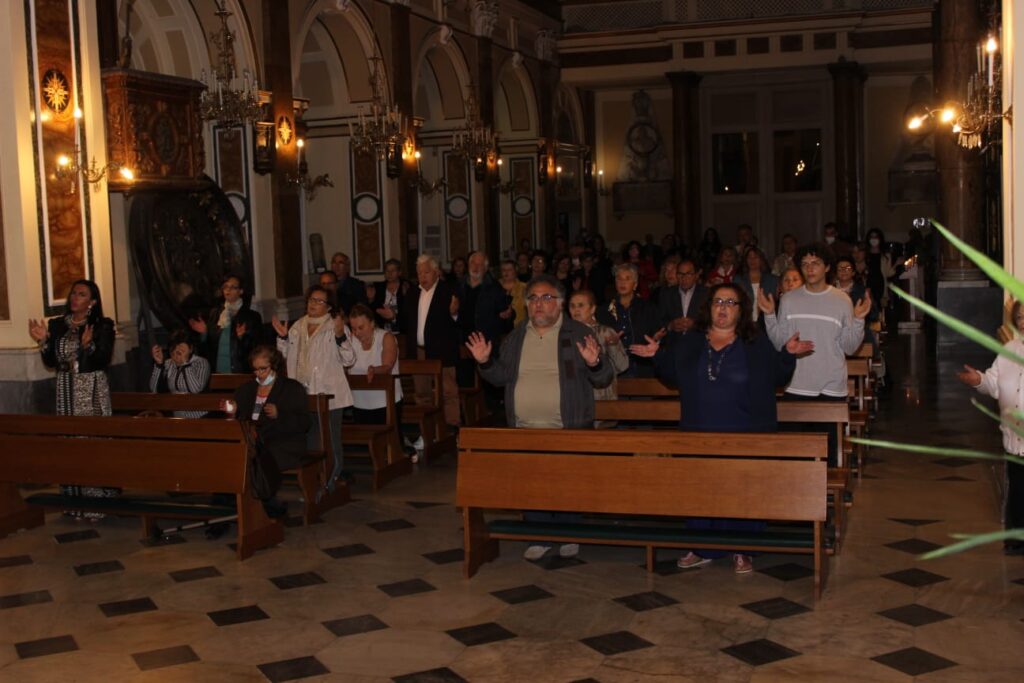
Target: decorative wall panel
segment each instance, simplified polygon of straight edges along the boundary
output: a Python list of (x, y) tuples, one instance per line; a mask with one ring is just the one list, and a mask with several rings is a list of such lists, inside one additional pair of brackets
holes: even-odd
[(472, 204), (471, 200), (469, 166), (465, 158), (446, 152), (444, 156), (445, 178), (446, 182), (444, 203), (447, 244), (447, 253), (449, 261), (459, 256), (466, 256), (472, 249)]
[(248, 184), (248, 147), (244, 127), (220, 127), (215, 129), (215, 170), (217, 182), (228, 198), (242, 225), (251, 259), (252, 255), (251, 248), (252, 243), (250, 190)]
[(536, 224), (535, 201), (534, 193), (535, 189), (534, 174), (535, 160), (531, 157), (511, 159), (511, 177), (515, 181), (515, 185), (510, 194), (511, 198), (511, 213), (513, 241), (512, 246), (513, 251), (518, 251), (519, 246), (524, 239), (528, 240), (531, 245), (537, 243), (535, 231)]
[(383, 235), (384, 223), (380, 165), (375, 155), (353, 151), (350, 155), (351, 173), (352, 218), (354, 253), (354, 274), (377, 273), (383, 271), (384, 251)]
[(76, 109), (82, 109), (82, 92), (78, 77), (78, 0), (25, 0), (26, 34), (29, 50), (28, 70), (33, 121), (32, 129), (37, 184), (37, 212), (46, 314), (56, 313), (74, 280), (91, 276), (91, 248), (89, 230), (88, 202), (84, 201), (86, 187), (78, 180), (57, 179), (57, 159), (63, 155), (73, 159), (77, 150), (81, 159), (89, 159), (82, 121), (74, 116)]

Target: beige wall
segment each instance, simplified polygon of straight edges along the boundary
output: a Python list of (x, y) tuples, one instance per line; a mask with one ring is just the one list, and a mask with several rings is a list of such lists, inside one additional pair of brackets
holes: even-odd
[[(604, 171), (604, 184), (609, 193), (618, 175), (619, 166), (622, 161), (626, 133), (634, 117), (632, 94), (637, 88), (599, 91), (596, 98), (597, 118), (597, 144), (595, 152), (595, 168)], [(663, 234), (674, 231), (674, 218), (664, 212), (652, 212), (630, 213), (617, 217), (613, 212), (612, 196), (599, 197), (599, 224), (609, 246), (617, 246), (634, 239), (642, 241), (645, 234), (653, 233), (657, 241)], [(653, 88), (645, 88), (652, 99), (655, 119), (657, 120), (666, 154), (671, 160), (672, 138), (672, 114), (671, 91), (667, 88)]]
[(903, 138), (905, 109), (908, 103), (910, 85), (915, 75), (869, 78), (865, 85), (864, 119), (865, 137), (865, 231), (875, 227), (882, 229), (888, 240), (905, 242), (913, 219), (919, 217), (934, 217), (937, 213), (937, 206), (933, 203), (909, 204), (888, 204), (889, 170)]

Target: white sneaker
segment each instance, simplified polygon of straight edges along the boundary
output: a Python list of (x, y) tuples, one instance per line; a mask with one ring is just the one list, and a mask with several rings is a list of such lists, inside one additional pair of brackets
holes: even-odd
[(574, 557), (578, 554), (579, 550), (579, 544), (573, 543), (568, 544), (562, 544), (559, 549), (559, 555), (564, 558), (569, 558)]
[(523, 555), (524, 559), (532, 562), (536, 562), (546, 555), (550, 550), (551, 546), (533, 545), (527, 548)]

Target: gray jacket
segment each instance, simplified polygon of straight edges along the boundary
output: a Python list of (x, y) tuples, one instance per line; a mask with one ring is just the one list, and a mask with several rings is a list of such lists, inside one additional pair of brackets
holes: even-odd
[[(594, 420), (594, 388), (604, 387), (610, 384), (614, 376), (613, 366), (602, 357), (597, 366), (592, 368), (587, 366), (576, 345), (593, 334), (589, 327), (563, 315), (558, 342), (559, 356), (560, 408), (563, 427), (577, 429), (592, 428)], [(514, 398), (516, 381), (519, 375), (519, 365), (528, 323), (514, 329), (502, 342), (497, 358), (493, 355), (486, 363), (479, 366), (481, 377), (486, 381), (496, 386), (503, 386), (507, 423), (511, 427), (516, 425)]]

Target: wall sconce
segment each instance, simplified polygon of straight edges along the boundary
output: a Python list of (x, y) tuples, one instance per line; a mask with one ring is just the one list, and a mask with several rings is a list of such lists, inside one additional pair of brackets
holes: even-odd
[(440, 178), (435, 181), (430, 181), (417, 171), (416, 177), (410, 181), (410, 186), (416, 188), (423, 197), (428, 197), (442, 190), (447, 184), (446, 179)]
[(610, 193), (605, 184), (604, 175), (603, 169), (598, 169), (597, 174), (597, 191), (600, 196), (608, 196)]
[(80, 148), (76, 145), (72, 155), (60, 154), (56, 160), (55, 177), (60, 180), (69, 182), (68, 195), (77, 193), (78, 179), (79, 175), (84, 182), (93, 185), (94, 191), (98, 191), (100, 182), (106, 175), (108, 171), (119, 174), (122, 180), (131, 182), (136, 177), (133, 170), (116, 162), (112, 162), (102, 166), (98, 165), (94, 156), (87, 166), (82, 158)]
[(311, 201), (315, 198), (317, 191), (320, 187), (334, 187), (334, 183), (328, 174), (323, 174), (311, 179), (308, 173), (308, 164), (306, 160), (304, 151), (305, 143), (303, 137), (296, 140), (298, 160), (298, 175), (294, 176), (290, 175), (286, 179), (289, 184), (301, 188), (304, 192), (307, 200)]
[(588, 152), (584, 158), (583, 171), (583, 183), (585, 188), (589, 189), (593, 187), (594, 166), (592, 158)]
[(263, 175), (270, 173), (274, 170), (276, 155), (276, 138), (274, 122), (262, 121), (257, 121), (252, 124), (253, 144), (253, 168), (256, 173)]
[(482, 182), (486, 179), (487, 169), (487, 165), (485, 157), (481, 156), (477, 156), (473, 164), (474, 172), (474, 177), (477, 182)]
[(548, 177), (548, 157), (545, 146), (540, 146), (538, 153), (538, 184), (542, 186), (546, 184)]
[(518, 187), (515, 179), (511, 178), (506, 182), (501, 182), (501, 170), (503, 166), (503, 159), (499, 156), (495, 162), (497, 169), (495, 180), (492, 180), (491, 187), (499, 191), (503, 194), (508, 194), (512, 192)]
[(385, 155), (385, 164), (386, 176), (390, 179), (395, 179), (401, 176), (402, 169), (402, 160), (404, 156), (404, 143), (400, 143), (396, 140), (391, 140), (387, 143)]

